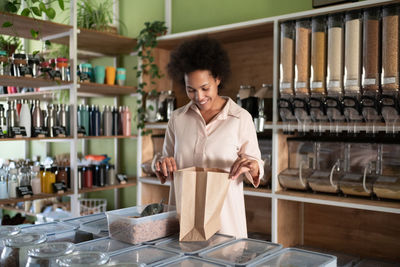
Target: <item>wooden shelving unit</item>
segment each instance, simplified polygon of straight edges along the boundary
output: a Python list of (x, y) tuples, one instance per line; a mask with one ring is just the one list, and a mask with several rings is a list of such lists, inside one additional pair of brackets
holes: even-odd
[(43, 194), (32, 195), (31, 197), (23, 198), (16, 198), (0, 199), (0, 205), (9, 204), (27, 201), (30, 201), (38, 199), (48, 199), (48, 198), (64, 196), (72, 195), (74, 193), (71, 191), (67, 191), (67, 192), (55, 194), (49, 194), (41, 193)]
[(63, 142), (61, 141), (70, 142), (72, 139), (72, 137), (28, 137), (24, 137), (20, 138), (0, 138), (0, 142), (2, 141), (6, 142), (4, 141), (47, 141), (52, 142), (50, 141), (59, 142)]
[(58, 81), (40, 78), (24, 77), (17, 77), (4, 75), (0, 75), (0, 85), (5, 86), (12, 86), (30, 88), (50, 87), (54, 86), (55, 87), (63, 86), (67, 87), (69, 85), (73, 86), (70, 82)]
[(132, 94), (136, 92), (136, 87), (130, 86), (108, 85), (104, 84), (90, 83), (79, 83), (78, 94), (89, 94), (107, 96), (115, 96), (128, 95)]
[(137, 139), (137, 136), (135, 135), (127, 136), (119, 135), (117, 136), (79, 136), (78, 139), (90, 140), (105, 139)]
[(94, 192), (109, 190), (115, 189), (126, 188), (137, 185), (136, 178), (128, 178), (128, 180), (126, 184), (121, 184), (109, 185), (102, 187), (84, 188), (80, 190), (79, 189), (79, 194)]

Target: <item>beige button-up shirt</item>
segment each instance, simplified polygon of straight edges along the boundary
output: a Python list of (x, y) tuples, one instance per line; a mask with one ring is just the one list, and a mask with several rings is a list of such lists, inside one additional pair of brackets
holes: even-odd
[[(192, 102), (174, 111), (168, 125), (165, 138), (163, 150), (163, 156), (174, 157), (178, 169), (191, 167), (218, 168), (229, 172), (231, 167), (238, 156), (247, 157), (257, 160), (259, 162), (260, 178), (263, 177), (264, 170), (254, 125), (250, 114), (229, 98), (224, 98), (228, 100), (221, 112), (214, 117), (208, 124), (206, 124), (197, 106)], [(244, 200), (243, 189), (243, 175), (237, 179), (231, 181), (228, 191), (221, 213), (221, 228), (220, 233), (234, 236), (238, 238), (242, 238), (247, 237), (247, 231)], [(175, 205), (175, 199), (173, 183), (171, 183), (169, 204)], [(250, 174), (246, 172), (246, 176), (252, 181)], [(258, 182), (252, 184), (258, 187)]]

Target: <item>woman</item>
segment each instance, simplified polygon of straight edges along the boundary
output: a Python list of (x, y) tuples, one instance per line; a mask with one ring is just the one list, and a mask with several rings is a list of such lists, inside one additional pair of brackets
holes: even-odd
[[(220, 96), (219, 93), (230, 73), (229, 59), (226, 52), (216, 40), (202, 37), (185, 42), (172, 52), (168, 66), (168, 73), (173, 79), (184, 83), (187, 95), (190, 100), (188, 104), (174, 111), (168, 124), (163, 149), (163, 157), (156, 162), (156, 174), (162, 183), (173, 177), (172, 173), (178, 169), (193, 167), (216, 168), (222, 169), (228, 172), (231, 181), (221, 213), (221, 228), (220, 233), (242, 238), (247, 237), (247, 233), (243, 189), (243, 173), (256, 188), (263, 174), (263, 167), (255, 129), (251, 115), (228, 97)], [(170, 204), (175, 205), (173, 182), (170, 191)]]

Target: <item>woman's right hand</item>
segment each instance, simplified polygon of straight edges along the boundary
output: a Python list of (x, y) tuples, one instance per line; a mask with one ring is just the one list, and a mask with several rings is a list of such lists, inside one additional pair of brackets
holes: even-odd
[(167, 179), (173, 180), (173, 172), (177, 170), (176, 162), (175, 161), (173, 157), (163, 157), (156, 161), (155, 168), (156, 172), (155, 170), (156, 175), (163, 185), (165, 183)]

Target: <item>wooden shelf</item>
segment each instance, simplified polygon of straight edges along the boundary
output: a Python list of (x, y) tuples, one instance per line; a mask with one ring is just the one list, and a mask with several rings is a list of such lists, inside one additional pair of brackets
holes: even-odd
[(94, 83), (79, 83), (79, 87), (78, 92), (79, 95), (84, 96), (84, 94), (90, 94), (90, 96), (110, 96), (127, 95), (132, 94), (136, 92), (136, 87), (128, 86), (110, 85)]
[[(78, 50), (85, 50), (100, 53), (109, 56), (113, 56), (132, 53), (137, 43), (135, 39), (108, 32), (102, 32), (90, 29), (79, 28), (80, 33), (78, 35)], [(63, 38), (53, 39), (53, 42), (62, 44), (69, 45), (69, 37), (61, 37)]]
[(74, 193), (71, 191), (67, 191), (67, 192), (56, 194), (40, 194), (34, 195), (28, 198), (16, 198), (0, 199), (0, 205), (7, 204), (17, 203), (19, 202), (30, 201), (38, 199), (48, 199), (48, 198), (64, 196), (72, 195)]
[(84, 188), (80, 190), (79, 189), (79, 194), (94, 192), (109, 190), (116, 189), (125, 188), (138, 185), (135, 178), (129, 178), (126, 184), (122, 184), (110, 185), (102, 187)]
[(7, 21), (11, 22), (14, 25), (6, 28), (0, 27), (0, 34), (15, 36), (23, 38), (33, 39), (30, 30), (33, 29), (39, 31), (38, 39), (42, 39), (49, 36), (53, 35), (67, 32), (71, 30), (73, 26), (62, 24), (56, 23), (48, 21), (40, 20), (28, 17), (8, 13), (0, 12), (0, 25)]
[(373, 123), (375, 124), (363, 122), (349, 123), (345, 122), (337, 123), (330, 123), (326, 122), (318, 123), (310, 122), (304, 125), (300, 124), (296, 122), (291, 123), (283, 122), (278, 122), (277, 125), (278, 128), (284, 130), (293, 131), (298, 130), (296, 131), (308, 132), (312, 131), (321, 132), (355, 132), (353, 131), (360, 132), (385, 132), (400, 131), (400, 122), (392, 125), (387, 125), (383, 122)]
[(17, 77), (6, 75), (1, 75), (0, 78), (0, 85), (3, 86), (12, 86), (30, 88), (50, 87), (54, 86), (55, 87), (72, 85), (72, 83), (70, 82), (58, 81), (40, 78), (24, 77)]
[(18, 212), (26, 215), (35, 217), (37, 215), (36, 213), (28, 212), (24, 210), (16, 208), (9, 206), (0, 206), (0, 209), (4, 209), (6, 210)]
[(43, 101), (51, 101), (56, 99), (56, 96), (55, 91), (49, 90), (45, 90), (47, 91), (29, 92), (24, 93), (8, 94), (4, 94), (0, 95), (0, 100), (5, 100), (3, 101), (18, 99), (37, 99)]
[(86, 136), (78, 137), (78, 139), (88, 140), (105, 139), (136, 139), (137, 137), (137, 135), (133, 135), (129, 136), (117, 135), (119, 136)]
[(271, 189), (261, 188), (256, 188), (248, 186), (244, 186), (243, 191), (244, 189), (244, 195), (249, 196), (255, 196), (259, 197), (272, 198), (273, 195)]
[(285, 191), (279, 191), (275, 194), (278, 199), (288, 200), (300, 202), (319, 204), (333, 206), (351, 208), (366, 210), (394, 213), (400, 214), (400, 201), (378, 200), (373, 200), (366, 198), (349, 197), (335, 196), (337, 195), (320, 194), (304, 192), (292, 191), (289, 190)]
[(42, 137), (44, 138), (38, 137), (25, 137), (21, 138), (0, 138), (0, 142), (3, 141), (47, 141), (52, 142), (50, 141), (61, 142), (69, 142), (73, 139), (70, 137)]
[(236, 28), (234, 24), (215, 27), (189, 32), (184, 33), (180, 33), (163, 36), (158, 38), (158, 43), (157, 48), (163, 48), (161, 49), (171, 50), (176, 47), (185, 40), (193, 38), (197, 36), (202, 36), (206, 35), (210, 37), (218, 40), (223, 43), (241, 42), (247, 40), (260, 38), (264, 36), (273, 36), (273, 20), (257, 20), (247, 25), (238, 23)]

